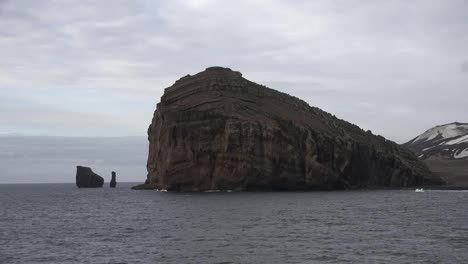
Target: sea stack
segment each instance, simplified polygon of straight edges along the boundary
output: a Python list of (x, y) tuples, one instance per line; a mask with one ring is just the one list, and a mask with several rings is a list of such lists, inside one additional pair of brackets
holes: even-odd
[(112, 173), (112, 178), (110, 182), (110, 188), (115, 188), (117, 183), (116, 180), (116, 174), (113, 170)]
[(104, 179), (100, 176), (94, 173), (91, 169), (92, 168), (81, 166), (77, 166), (76, 179), (76, 185), (80, 188), (99, 188), (103, 187), (104, 181)]
[(358, 188), (414, 187), (424, 183), (441, 184), (441, 180), (430, 172), (413, 153), (382, 137), (373, 134), (308, 104), (297, 98), (260, 85), (243, 78), (241, 73), (227, 68), (211, 67), (193, 76), (187, 75), (165, 90), (148, 130), (149, 146), (147, 186), (172, 191), (205, 191), (210, 190), (267, 191), (324, 190)]

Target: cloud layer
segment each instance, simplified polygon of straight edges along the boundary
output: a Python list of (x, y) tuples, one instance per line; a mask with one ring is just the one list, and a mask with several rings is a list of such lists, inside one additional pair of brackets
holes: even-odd
[(94, 138), (88, 137), (84, 138), (74, 137), (45, 137), (35, 136), (31, 137), (11, 136), (1, 136), (0, 141), (0, 184), (9, 183), (50, 183), (75, 182), (76, 170), (76, 165), (88, 166), (92, 168), (94, 172), (105, 178), (106, 188), (111, 178), (111, 171), (117, 171), (117, 182), (143, 182), (146, 176), (147, 141), (145, 137), (138, 137)]
[(246, 78), (299, 97), (308, 102), (362, 127), (401, 143), (435, 125), (455, 121), (467, 122), (465, 113), (468, 102), (468, 15), (468, 3), (462, 0), (370, 1), (300, 1), (214, 1), (206, 0), (166, 1), (72, 0), (64, 1), (2, 0), (0, 7), (0, 133), (88, 136), (105, 136), (144, 135), (155, 107), (164, 89), (181, 76), (198, 72), (209, 66), (222, 65), (241, 71)]

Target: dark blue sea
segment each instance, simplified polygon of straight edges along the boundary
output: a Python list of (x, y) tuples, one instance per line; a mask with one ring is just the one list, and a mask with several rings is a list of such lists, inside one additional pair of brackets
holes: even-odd
[(73, 184), (0, 185), (0, 263), (58, 263), (62, 264), (75, 263), (468, 263), (468, 192), (458, 191), (427, 191), (419, 194), (409, 190), (266, 193), (168, 193), (153, 191), (131, 191), (129, 183), (119, 183), (118, 188), (79, 189)]

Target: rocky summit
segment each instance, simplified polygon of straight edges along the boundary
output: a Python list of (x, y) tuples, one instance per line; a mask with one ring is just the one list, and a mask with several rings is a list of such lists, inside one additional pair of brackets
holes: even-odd
[(426, 184), (441, 184), (442, 180), (430, 172), (413, 153), (382, 137), (374, 135), (315, 107), (311, 107), (302, 100), (255, 83), (243, 78), (240, 72), (220, 67), (212, 67), (192, 76), (187, 75), (165, 90), (148, 130), (149, 148), (147, 186), (176, 191), (196, 191), (219, 190), (250, 191), (323, 190), (357, 188), (411, 187)]

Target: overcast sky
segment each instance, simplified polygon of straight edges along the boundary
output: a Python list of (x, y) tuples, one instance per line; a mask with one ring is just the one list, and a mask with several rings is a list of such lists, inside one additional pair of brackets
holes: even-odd
[(241, 71), (246, 78), (296, 96), (339, 117), (400, 143), (407, 141), (432, 126), (455, 121), (467, 122), (468, 90), (468, 1), (427, 0), (309, 1), (220, 1), (198, 0), (182, 1), (126, 0), (75, 0), (50, 1), (44, 0), (0, 0), (0, 134), (84, 136), (144, 136), (156, 104), (166, 87), (182, 76), (199, 72), (209, 66), (220, 65)]

